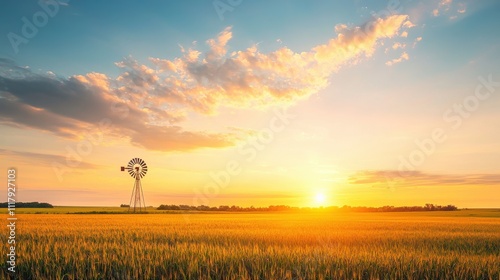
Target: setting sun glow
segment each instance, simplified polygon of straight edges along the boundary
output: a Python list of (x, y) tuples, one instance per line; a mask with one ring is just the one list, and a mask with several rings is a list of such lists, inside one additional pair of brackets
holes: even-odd
[(322, 193), (317, 193), (315, 197), (315, 201), (317, 205), (323, 205), (326, 201), (326, 196)]

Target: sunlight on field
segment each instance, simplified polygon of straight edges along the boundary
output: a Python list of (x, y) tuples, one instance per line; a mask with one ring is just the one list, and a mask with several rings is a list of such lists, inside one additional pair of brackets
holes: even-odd
[(455, 213), (441, 213), (434, 215), (423, 213), (361, 213), (339, 214), (316, 213), (302, 214), (292, 213), (185, 214), (125, 215), (117, 214), (87, 215), (63, 214), (19, 214), (19, 261), (17, 269), (20, 279), (388, 279), (499, 279), (500, 247), (500, 217), (455, 217)]

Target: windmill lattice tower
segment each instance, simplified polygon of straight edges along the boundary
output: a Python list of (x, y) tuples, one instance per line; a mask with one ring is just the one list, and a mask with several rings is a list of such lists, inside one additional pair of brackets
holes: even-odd
[(135, 179), (131, 197), (128, 211), (141, 212), (143, 209), (146, 210), (146, 206), (143, 192), (141, 183), (141, 179), (146, 175), (147, 171), (147, 166), (143, 159), (138, 158), (134, 158), (130, 161), (126, 167), (122, 166), (121, 171), (127, 170), (131, 176)]

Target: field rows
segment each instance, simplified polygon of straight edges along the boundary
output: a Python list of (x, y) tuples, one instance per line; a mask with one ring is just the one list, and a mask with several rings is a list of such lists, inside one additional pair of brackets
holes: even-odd
[(436, 217), (409, 215), (404, 213), (316, 214), (267, 214), (158, 215), (79, 215), (29, 214), (19, 215), (17, 276), (21, 279), (500, 279), (500, 218)]

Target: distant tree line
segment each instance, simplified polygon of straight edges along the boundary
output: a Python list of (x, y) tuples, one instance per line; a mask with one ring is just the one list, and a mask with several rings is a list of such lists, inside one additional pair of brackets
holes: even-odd
[[(16, 208), (53, 208), (53, 205), (49, 204), (50, 203), (30, 202), (16, 202), (15, 205)], [(8, 204), (7, 202), (4, 202), (0, 203), (0, 208), (8, 208)]]
[(444, 206), (431, 204), (425, 204), (425, 206), (403, 206), (397, 207), (393, 206), (373, 207), (356, 207), (344, 206), (338, 209), (342, 211), (363, 212), (404, 212), (427, 211), (454, 211), (459, 209), (453, 205), (448, 205)]
[(222, 205), (218, 207), (211, 207), (203, 205), (199, 206), (179, 205), (164, 205), (162, 204), (156, 209), (161, 210), (208, 211), (217, 211), (240, 212), (252, 212), (257, 211), (261, 212), (266, 211), (272, 212), (273, 211), (297, 211), (320, 210), (351, 212), (403, 212), (426, 211), (454, 211), (459, 209), (453, 205), (440, 206), (442, 205), (427, 204), (424, 206), (403, 206), (397, 207), (393, 206), (373, 207), (352, 207), (346, 205), (342, 207), (333, 206), (316, 208), (308, 207), (293, 207), (285, 205), (273, 205), (266, 207), (242, 207), (233, 205), (233, 206)]
[(242, 207), (233, 205), (233, 206), (222, 205), (218, 207), (211, 207), (203, 205), (199, 206), (179, 205), (161, 205), (156, 209), (161, 210), (185, 210), (208, 211), (230, 211), (234, 212), (255, 211), (276, 211), (297, 210), (301, 209), (297, 207), (292, 207), (284, 205), (273, 206), (263, 207)]

